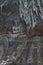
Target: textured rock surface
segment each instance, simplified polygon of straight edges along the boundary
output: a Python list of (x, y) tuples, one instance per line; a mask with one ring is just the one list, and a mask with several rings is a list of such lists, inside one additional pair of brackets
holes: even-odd
[(43, 35), (42, 37), (43, 33), (43, 0), (0, 0), (0, 65), (11, 65), (9, 64), (13, 65), (17, 65), (15, 64), (20, 65), (43, 65)]
[(29, 29), (39, 25), (43, 23), (43, 0), (20, 0), (19, 3), (20, 1), (19, 9), (20, 13), (20, 17), (24, 20), (25, 20), (27, 27), (28, 32), (29, 30)]

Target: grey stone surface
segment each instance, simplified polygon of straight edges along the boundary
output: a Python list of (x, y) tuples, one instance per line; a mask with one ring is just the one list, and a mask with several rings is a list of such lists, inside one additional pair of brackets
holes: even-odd
[[(30, 38), (29, 38), (22, 32), (26, 31), (26, 32), (30, 30), (32, 28), (36, 26), (40, 26), (38, 25), (43, 24), (43, 0), (0, 0), (0, 33), (2, 33), (2, 35), (0, 35), (0, 65), (43, 65), (43, 37), (39, 37), (37, 36)], [(7, 35), (3, 35), (4, 30), (6, 33), (10, 33)]]

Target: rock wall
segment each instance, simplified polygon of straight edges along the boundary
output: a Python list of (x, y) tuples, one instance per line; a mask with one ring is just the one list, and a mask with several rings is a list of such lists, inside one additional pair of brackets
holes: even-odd
[[(43, 34), (43, 32), (41, 32), (42, 34), (41, 36), (36, 35), (36, 32), (38, 32), (38, 34), (39, 34), (42, 29), (43, 31), (43, 0), (0, 0), (0, 65), (10, 65), (11, 64), (16, 65), (14, 64), (21, 65), (27, 65), (25, 64), (30, 65), (43, 65), (43, 35), (42, 37)], [(30, 34), (34, 35), (35, 32), (35, 36), (30, 36), (28, 35), (32, 35)], [(28, 33), (29, 31), (30, 33), (31, 34)], [(40, 27), (41, 24), (41, 29)], [(36, 28), (35, 28), (34, 27), (38, 27)], [(35, 29), (33, 30), (33, 28)], [(32, 29), (32, 32), (31, 30)]]
[(20, 16), (26, 23), (27, 27), (27, 31), (30, 31), (28, 30), (43, 23), (43, 0), (20, 0), (19, 3), (20, 3), (19, 6)]

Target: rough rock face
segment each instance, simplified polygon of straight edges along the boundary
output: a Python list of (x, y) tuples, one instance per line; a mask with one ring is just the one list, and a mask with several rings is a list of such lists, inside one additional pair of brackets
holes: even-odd
[(13, 33), (12, 32), (13, 25), (14, 26), (20, 25), (16, 23), (20, 22), (19, 21), (19, 11), (18, 6), (19, 8), (18, 1), (14, 0), (5, 0), (3, 3), (3, 0), (1, 0), (0, 9), (0, 33), (3, 33), (1, 34), (5, 33), (5, 34), (9, 32)]
[(9, 64), (14, 65), (43, 65), (43, 0), (0, 0), (0, 65), (11, 65)]
[(19, 1), (20, 5), (19, 4), (20, 17), (24, 20), (25, 20), (27, 27), (27, 31), (30, 31), (28, 30), (43, 23), (43, 0), (21, 0)]
[(1, 64), (6, 65), (7, 63), (7, 65), (12, 64), (16, 64), (19, 65), (17, 64), (21, 65), (19, 64), (25, 65), (23, 64), (27, 65), (25, 64), (29, 65), (27, 64), (40, 65), (38, 64), (42, 65), (43, 63), (43, 37), (38, 37), (38, 36), (30, 38), (26, 38), (28, 37), (22, 33), (20, 34), (19, 35), (19, 36), (15, 38), (10, 36), (5, 37), (7, 36), (2, 37), (4, 36), (0, 37), (0, 64), (3, 65)]

